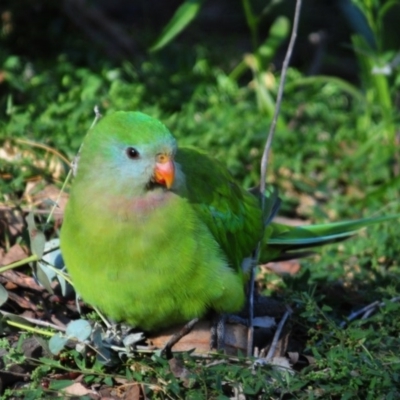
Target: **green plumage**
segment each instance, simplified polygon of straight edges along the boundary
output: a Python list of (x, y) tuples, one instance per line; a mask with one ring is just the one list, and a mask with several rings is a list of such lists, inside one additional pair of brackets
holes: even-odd
[[(263, 216), (257, 197), (239, 187), (224, 166), (195, 148), (177, 148), (175, 140), (165, 126), (155, 119), (138, 112), (117, 112), (102, 119), (89, 133), (83, 144), (77, 174), (72, 187), (61, 233), (61, 248), (68, 269), (77, 290), (86, 302), (98, 307), (108, 316), (146, 330), (153, 330), (204, 315), (210, 308), (219, 312), (236, 312), (244, 305), (244, 288), (246, 272), (241, 271), (244, 260), (250, 257), (263, 235), (264, 223), (276, 210), (277, 197), (271, 196), (267, 202), (268, 214)], [(264, 246), (261, 252), (261, 262), (290, 257), (300, 248), (322, 244), (349, 236), (361, 226), (360, 222), (356, 225), (343, 225), (332, 230), (319, 228), (326, 237), (322, 237), (317, 230), (269, 225), (263, 238)], [(175, 162), (175, 177), (173, 185), (169, 189), (155, 179), (154, 171), (165, 162), (164, 157)], [(127, 150), (133, 147), (137, 153), (134, 158)]]

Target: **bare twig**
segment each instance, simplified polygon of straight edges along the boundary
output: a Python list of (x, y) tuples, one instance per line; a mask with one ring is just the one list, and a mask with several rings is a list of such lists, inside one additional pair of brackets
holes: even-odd
[(264, 208), (264, 195), (266, 183), (267, 170), (270, 151), (274, 134), (276, 129), (277, 120), (279, 115), (283, 96), (283, 92), (289, 65), (297, 35), (298, 25), (300, 14), (302, 0), (296, 0), (296, 4), (291, 37), (283, 64), (280, 82), (279, 86), (274, 114), (271, 124), (263, 154), (261, 164), (261, 175), (260, 190), (263, 208)]
[[(361, 316), (362, 316), (361, 319), (365, 319), (369, 317), (373, 311), (374, 312), (378, 307), (383, 307), (385, 306), (385, 302), (384, 302), (375, 301), (370, 304), (357, 311), (351, 313), (347, 319), (346, 321), (342, 321), (340, 325), (341, 328), (343, 328), (350, 322)], [(390, 298), (390, 302), (396, 302), (400, 301), (400, 297), (395, 297), (391, 299)]]
[[(12, 318), (16, 316), (17, 317), (35, 325), (41, 326), (46, 328), (50, 328), (54, 329), (58, 331), (64, 331), (67, 329), (57, 325), (41, 320), (24, 316), (24, 317), (13, 314), (2, 310), (1, 313), (3, 316), (8, 317), (11, 319), (6, 321), (9, 325), (16, 326), (23, 329), (27, 328), (29, 328), (21, 323), (17, 323), (13, 321), (12, 322)], [(51, 336), (55, 333), (47, 332), (46, 336), (47, 334)]]
[(270, 348), (266, 357), (266, 361), (268, 361), (272, 359), (275, 353), (278, 342), (284, 326), (288, 317), (292, 314), (292, 310), (288, 309), (282, 318), (278, 326), (276, 331), (272, 342)]
[(50, 211), (46, 221), (46, 224), (48, 224), (53, 216), (57, 208), (59, 208), (59, 202), (67, 184), (70, 178), (72, 173), (71, 172), (72, 170), (70, 169), (65, 180), (64, 181), (61, 189), (59, 192), (55, 202), (54, 203)]
[(39, 148), (45, 150), (50, 153), (56, 156), (64, 162), (69, 166), (70, 162), (65, 156), (55, 149), (45, 144), (40, 143), (36, 143), (36, 142), (24, 139), (20, 139), (16, 138), (18, 139), (14, 139), (16, 143), (21, 144), (27, 145), (33, 147)]
[[(283, 63), (280, 83), (279, 85), (274, 115), (271, 124), (264, 150), (261, 163), (261, 171), (260, 192), (262, 211), (265, 207), (265, 198), (264, 194), (266, 185), (267, 169), (269, 159), (269, 155), (272, 144), (272, 140), (276, 129), (277, 120), (279, 115), (283, 96), (283, 92), (285, 83), (290, 60), (292, 55), (294, 46), (297, 36), (298, 26), (300, 15), (302, 0), (296, 0), (296, 4), (293, 23), (291, 36), (285, 58)], [(254, 282), (255, 278), (254, 273), (254, 268), (257, 263), (261, 247), (261, 242), (259, 242), (253, 257), (253, 264), (250, 273), (248, 297), (249, 317), (248, 343), (247, 348), (247, 354), (252, 355), (253, 339), (253, 335), (254, 331), (253, 322), (254, 288)]]
[(253, 319), (254, 317), (254, 284), (255, 276), (254, 271), (256, 266), (261, 245), (261, 242), (259, 242), (256, 250), (252, 260), (252, 265), (250, 271), (250, 278), (248, 284), (248, 311), (249, 315), (248, 320), (247, 345), (247, 356), (251, 356), (253, 351), (254, 333)]
[(35, 279), (22, 273), (14, 271), (15, 270), (9, 270), (1, 273), (0, 280), (0, 282), (11, 282), (20, 287), (27, 288), (39, 292), (43, 292), (45, 288), (36, 283)]

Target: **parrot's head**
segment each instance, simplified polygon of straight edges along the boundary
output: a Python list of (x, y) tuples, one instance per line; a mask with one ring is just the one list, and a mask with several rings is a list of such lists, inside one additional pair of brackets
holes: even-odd
[(167, 128), (159, 121), (145, 114), (138, 112), (129, 112), (119, 111), (103, 118), (88, 134), (83, 144), (77, 172), (77, 179), (85, 180), (87, 184), (98, 188), (102, 187), (112, 193), (119, 194), (126, 196), (139, 195), (156, 188), (170, 189), (174, 183), (175, 175), (175, 168), (174, 157), (177, 149), (176, 141)]

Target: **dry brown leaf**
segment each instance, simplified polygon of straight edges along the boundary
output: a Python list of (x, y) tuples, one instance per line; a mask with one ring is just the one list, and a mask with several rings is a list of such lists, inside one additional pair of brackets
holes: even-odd
[(298, 360), (299, 360), (300, 356), (298, 352), (289, 352), (287, 353), (291, 364), (293, 365), (297, 364)]
[(315, 358), (311, 356), (305, 355), (304, 356), (307, 360), (309, 364), (310, 365), (314, 365), (316, 362)]
[(53, 204), (57, 202), (57, 206), (54, 212), (55, 217), (62, 217), (66, 204), (68, 200), (68, 195), (64, 192), (60, 193), (60, 189), (56, 186), (52, 184), (49, 184), (43, 187), (43, 182), (37, 181), (39, 182), (29, 182), (26, 186), (24, 194), (24, 197), (27, 202), (37, 208), (44, 210), (50, 211), (53, 206)]
[(2, 240), (5, 234), (11, 239), (21, 235), (23, 231), (25, 226), (25, 222), (23, 217), (23, 213), (19, 210), (2, 204), (0, 204), (0, 240)]
[(137, 384), (133, 384), (135, 385), (130, 385), (126, 391), (124, 396), (124, 400), (139, 400), (142, 398), (141, 393), (141, 389), (139, 385)]
[(37, 311), (37, 308), (35, 304), (29, 299), (25, 297), (20, 296), (17, 294), (9, 290), (8, 294), (9, 302), (10, 300), (14, 302), (20, 307), (23, 309), (27, 309), (35, 311)]
[(300, 270), (301, 266), (298, 260), (287, 260), (289, 261), (284, 261), (268, 263), (261, 266), (263, 267), (270, 271), (276, 273), (274, 274), (281, 275), (288, 274), (292, 275), (296, 274)]
[(19, 287), (21, 287), (41, 292), (45, 289), (41, 286), (35, 281), (35, 279), (31, 277), (24, 274), (24, 273), (13, 270), (9, 270), (4, 272), (1, 274), (1, 282), (7, 281)]
[(92, 390), (85, 387), (85, 386), (78, 382), (77, 382), (63, 389), (63, 393), (73, 396), (79, 396), (92, 395), (96, 394)]
[(273, 357), (270, 362), (270, 363), (276, 370), (280, 370), (289, 372), (292, 374), (294, 374), (294, 372), (292, 368), (288, 358), (284, 357)]
[(14, 244), (10, 249), (4, 256), (1, 260), (1, 264), (2, 266), (6, 265), (22, 260), (28, 256), (26, 252), (24, 250), (19, 244)]

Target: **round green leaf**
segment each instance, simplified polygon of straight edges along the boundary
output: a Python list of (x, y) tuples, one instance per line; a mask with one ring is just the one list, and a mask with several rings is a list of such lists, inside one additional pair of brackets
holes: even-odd
[(72, 321), (72, 322), (68, 324), (66, 331), (66, 335), (69, 339), (73, 338), (83, 342), (83, 341), (87, 340), (90, 336), (92, 331), (92, 328), (88, 321), (80, 319), (81, 320)]

